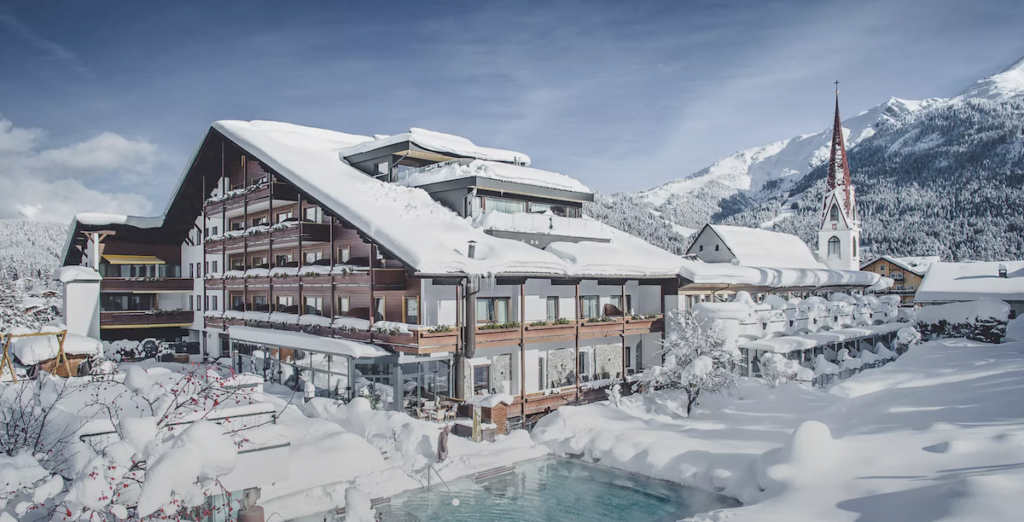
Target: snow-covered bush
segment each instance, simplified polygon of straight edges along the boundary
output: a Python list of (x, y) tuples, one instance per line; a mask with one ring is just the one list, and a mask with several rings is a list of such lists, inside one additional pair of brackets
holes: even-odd
[(893, 346), (896, 351), (896, 354), (902, 354), (912, 347), (917, 345), (921, 340), (921, 335), (918, 330), (912, 327), (906, 327), (898, 330)]
[(670, 388), (680, 388), (687, 394), (687, 415), (696, 405), (701, 393), (719, 393), (735, 388), (739, 363), (739, 351), (727, 345), (718, 321), (711, 319), (700, 319), (688, 312), (672, 311), (668, 317), (668, 333), (662, 345), (665, 364), (646, 368), (634, 386), (649, 393), (657, 389)]
[(85, 378), (62, 379), (44, 374), (34, 381), (8, 385), (0, 392), (0, 428), (3, 432), (3, 458), (16, 459), (21, 480), (7, 484), (0, 495), (0, 520), (18, 519), (28, 521), (119, 520), (157, 515), (197, 519), (208, 495), (225, 493), (217, 479), (233, 470), (237, 461), (237, 448), (246, 438), (206, 419), (220, 404), (251, 402), (249, 398), (221, 386), (222, 379), (198, 366), (176, 374), (160, 367), (151, 372), (133, 365), (127, 371), (123, 382)]
[(925, 340), (961, 337), (982, 342), (997, 343), (1006, 335), (1006, 328), (1010, 311), (1009, 305), (1003, 301), (992, 299), (980, 299), (974, 301), (924, 307), (916, 311), (915, 317), (919, 331)]
[(759, 360), (761, 369), (761, 380), (767, 385), (771, 387), (777, 387), (791, 380), (804, 381), (809, 381), (813, 380), (814, 375), (813, 371), (800, 365), (799, 362), (787, 359), (784, 355), (770, 352), (762, 355)]

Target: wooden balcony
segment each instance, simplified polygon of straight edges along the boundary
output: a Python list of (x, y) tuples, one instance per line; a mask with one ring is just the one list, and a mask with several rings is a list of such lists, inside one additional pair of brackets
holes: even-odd
[(524, 338), (527, 343), (536, 343), (557, 341), (564, 340), (573, 340), (575, 336), (576, 321), (570, 321), (566, 324), (528, 325), (525, 327)]
[[(251, 190), (246, 193), (237, 194), (223, 200), (207, 204), (205, 208), (208, 215), (213, 214), (240, 209), (248, 205), (253, 205), (269, 201), (271, 189), (271, 184), (265, 184), (264, 186)], [(298, 194), (296, 189), (287, 183), (277, 182), (273, 182), (273, 195), (275, 201), (293, 202), (298, 200)]]
[[(319, 286), (329, 286), (333, 284), (338, 287), (351, 286), (357, 286), (366, 287), (370, 286), (370, 276), (368, 268), (351, 272), (328, 274), (277, 274), (272, 277), (243, 277), (223, 278), (213, 277), (205, 279), (205, 284), (208, 289), (217, 290), (224, 286), (237, 289), (245, 285), (252, 287), (267, 287), (271, 282), (276, 286), (295, 286), (301, 283), (304, 287)], [(374, 269), (374, 290), (405, 290), (410, 283), (407, 272), (403, 269)]]
[(121, 329), (167, 327), (186, 327), (192, 325), (194, 315), (192, 311), (183, 310), (177, 311), (168, 311), (157, 310), (153, 311), (134, 311), (100, 312), (100, 329)]
[(483, 347), (513, 345), (519, 344), (520, 340), (520, 327), (493, 329), (485, 329), (478, 326), (476, 329), (476, 338), (475, 342), (478, 347)]
[(103, 279), (100, 286), (101, 292), (192, 292), (194, 286), (193, 279), (189, 278), (112, 278), (108, 277)]
[(627, 335), (664, 332), (664, 317), (660, 313), (657, 317), (651, 318), (639, 318), (635, 319), (628, 316), (625, 320), (625, 332)]
[(599, 321), (581, 320), (580, 325), (580, 339), (588, 339), (620, 335), (623, 331), (624, 322), (622, 317), (617, 318), (612, 318), (608, 321)]

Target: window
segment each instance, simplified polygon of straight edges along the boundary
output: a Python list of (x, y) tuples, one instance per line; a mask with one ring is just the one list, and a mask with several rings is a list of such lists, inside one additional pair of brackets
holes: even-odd
[(268, 217), (266, 216), (261, 216), (252, 219), (252, 226), (254, 227), (258, 226), (267, 225), (269, 224)]
[(553, 209), (551, 204), (531, 202), (529, 205), (529, 211), (532, 213), (544, 213)]
[(293, 218), (293, 211), (290, 210), (286, 212), (281, 212), (276, 214), (276, 223), (281, 223), (285, 221)]
[(204, 308), (206, 310), (210, 310), (209, 302), (209, 298), (210, 296), (205, 295), (203, 296)]
[(642, 340), (638, 342), (636, 348), (636, 366), (638, 371), (641, 371), (643, 368), (643, 349)]
[(258, 311), (267, 311), (267, 297), (264, 295), (254, 295), (252, 298), (252, 309)]
[(214, 260), (213, 262), (212, 260), (212, 267), (213, 273), (218, 273), (218, 261)]
[(550, 383), (548, 381), (546, 371), (546, 358), (541, 356), (538, 360), (538, 389), (542, 390), (546, 389), (550, 387)]
[(626, 368), (630, 368), (633, 366), (632, 355), (632, 350), (630, 346), (625, 346), (625, 362)]
[(487, 196), (488, 197), (484, 197), (484, 211), (487, 212), (515, 213), (526, 212), (526, 202), (504, 198), (500, 198)]
[(231, 230), (235, 231), (239, 231), (244, 230), (245, 226), (243, 221), (233, 221), (230, 225)]
[(317, 250), (315, 251), (308, 251), (304, 253), (304, 264), (312, 264), (319, 260), (323, 259), (323, 250)]
[(832, 236), (828, 241), (828, 259), (841, 259), (840, 248), (840, 241), (838, 237)]
[(214, 295), (212, 298), (211, 305), (212, 305), (211, 309), (215, 311), (218, 310), (218, 296)]
[(588, 319), (598, 317), (601, 315), (599, 308), (599, 297), (595, 295), (596, 296), (582, 296), (581, 299), (582, 303), (581, 307), (583, 319)]
[(554, 322), (560, 318), (559, 311), (559, 298), (554, 296), (549, 296), (546, 300), (546, 321), (550, 322)]
[(699, 252), (703, 252), (704, 248), (703, 244), (702, 246), (701, 244), (699, 247)]
[(264, 254), (264, 256), (252, 256), (252, 268), (263, 267), (267, 267), (267, 258)]
[(374, 321), (384, 321), (386, 316), (385, 311), (386, 304), (385, 299), (382, 295), (381, 297), (374, 297), (374, 304), (375, 316)]
[(350, 310), (350, 296), (337, 296), (337, 310), (335, 314), (337, 316), (342, 316)]
[(830, 221), (835, 222), (839, 222), (839, 210), (837, 205), (832, 205), (830, 209)]
[(322, 223), (324, 219), (323, 210), (319, 207), (308, 207), (304, 209), (304, 221), (312, 223)]
[(716, 252), (720, 250), (720, 245), (718, 244), (716, 244), (714, 249)]
[(887, 268), (886, 265), (882, 264), (881, 266), (880, 264), (879, 270), (883, 272), (886, 271)]
[(207, 262), (204, 262), (204, 273), (209, 273), (209, 261), (205, 261)]
[(217, 234), (218, 236), (219, 229), (217, 226), (213, 226), (215, 227), (212, 227), (212, 235), (216, 236)]
[(276, 302), (276, 310), (280, 312), (284, 310), (284, 309), (293, 305), (293, 296), (276, 296), (275, 300)]
[(275, 266), (281, 267), (292, 261), (292, 254), (279, 254), (275, 255)]
[(477, 323), (492, 323), (503, 324), (509, 322), (509, 315), (510, 299), (506, 297), (502, 298), (478, 298), (476, 304)]
[(210, 231), (209, 227), (205, 227), (207, 228), (204, 228), (204, 233), (203, 231), (204, 236), (208, 236), (210, 235)]
[(240, 258), (235, 258), (231, 260), (231, 269), (234, 270), (240, 270), (238, 271), (244, 270), (244, 259)]
[(231, 298), (231, 305), (233, 310), (243, 311), (244, 299), (242, 295), (232, 295)]
[(489, 393), (490, 385), (490, 366), (473, 366), (473, 390), (475, 395), (485, 394)]
[(304, 299), (304, 309), (302, 313), (314, 315), (323, 315), (323, 296), (306, 296)]
[(853, 237), (852, 241), (852, 256), (856, 257), (857, 255), (857, 237)]
[(191, 311), (195, 310), (194, 309), (194, 297), (193, 295), (189, 295), (189, 300), (188, 309)]
[(579, 374), (581, 376), (585, 375), (589, 375), (587, 364), (588, 359), (587, 358), (587, 352), (579, 352), (578, 362)]
[(351, 258), (351, 251), (350, 247), (339, 247), (337, 253), (336, 262), (341, 263), (347, 263)]
[(189, 268), (190, 278), (195, 278), (195, 274), (194, 265), (193, 263), (189, 263)]
[(380, 178), (386, 178), (389, 172), (389, 162), (376, 163), (375, 168), (376, 173), (375, 177)]
[(196, 311), (203, 311), (202, 302), (199, 295), (195, 296), (195, 301)]
[(419, 324), (418, 313), (419, 313), (418, 298), (416, 297), (404, 297), (403, 322), (409, 324)]
[(100, 295), (100, 311), (143, 311), (152, 310), (156, 308), (155, 294), (122, 294), (104, 293)]

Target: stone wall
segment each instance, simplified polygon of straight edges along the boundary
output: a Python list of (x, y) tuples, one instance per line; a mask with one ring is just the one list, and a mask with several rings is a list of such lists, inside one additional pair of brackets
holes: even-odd
[(610, 344), (606, 345), (599, 345), (594, 348), (594, 373), (591, 377), (595, 379), (615, 378), (617, 374), (621, 376), (622, 368), (622, 346), (619, 344)]
[(566, 386), (572, 384), (575, 380), (575, 351), (572, 347), (550, 351), (547, 355), (547, 383), (541, 387), (546, 388), (550, 387), (550, 384), (553, 380), (557, 386)]
[(493, 358), (490, 371), (490, 389), (499, 393), (511, 393), (512, 389), (511, 376), (511, 354), (505, 354)]

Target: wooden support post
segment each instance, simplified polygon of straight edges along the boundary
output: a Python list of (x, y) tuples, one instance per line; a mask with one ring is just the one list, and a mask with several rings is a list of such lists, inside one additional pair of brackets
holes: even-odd
[(62, 359), (66, 373), (66, 377), (70, 378), (72, 376), (67, 356), (64, 350), (64, 344), (67, 333), (67, 329), (56, 334), (59, 346), (54, 371), (56, 374), (56, 366), (60, 366)]
[(580, 329), (581, 313), (580, 290), (579, 283), (576, 283), (575, 288), (575, 315), (576, 319), (575, 332), (574, 367), (575, 365), (575, 392), (577, 403), (579, 399), (580, 385), (580, 370), (579, 363), (580, 341)]
[(3, 340), (3, 347), (2, 360), (0, 360), (0, 378), (2, 378), (4, 368), (9, 369), (14, 383), (17, 384), (18, 380), (12, 364), (11, 358), (9, 353), (9, 349), (12, 337), (12, 334), (5, 334)]
[(270, 270), (275, 267), (276, 262), (273, 249), (274, 241), (273, 237), (274, 233), (273, 227), (276, 223), (274, 221), (275, 217), (274, 204), (274, 185), (272, 177), (271, 179), (272, 174), (268, 173), (267, 179), (269, 184), (268, 191), (268, 222), (270, 225), (270, 230), (268, 236), (268, 254), (267, 258), (268, 274), (268, 304), (270, 312), (280, 311), (276, 309), (276, 302), (274, 298), (274, 287), (273, 278), (270, 273)]
[(371, 345), (373, 341), (373, 325), (375, 321), (376, 310), (374, 286), (375, 286), (375, 271), (374, 266), (376, 259), (376, 245), (372, 242), (370, 245), (369, 274), (370, 283), (369, 292), (369, 326), (369, 338)]
[(303, 197), (299, 193), (297, 206), (298, 220), (297, 234), (298, 236), (298, 246), (297, 275), (298, 287), (297, 285), (298, 303), (298, 315), (303, 315), (306, 310), (303, 297), (303, 284), (301, 272), (304, 265), (303, 236), (304, 225), (303, 206)]
[[(230, 300), (226, 285), (227, 279), (223, 276), (228, 270), (228, 264), (226, 250), (226, 246), (221, 239), (222, 250), (221, 271), (222, 275), (221, 279), (222, 283), (222, 298), (224, 301), (225, 312), (229, 307)], [(222, 196), (226, 190), (225, 183), (229, 184), (225, 176), (225, 147), (224, 140), (221, 140), (221, 166), (220, 181)], [(222, 224), (221, 232), (222, 238), (227, 233), (228, 229), (226, 214), (226, 197), (221, 202), (222, 210), (221, 208)], [(226, 320), (222, 324), (222, 330), (227, 329)], [(204, 244), (204, 257), (205, 255), (205, 242)]]
[(626, 343), (626, 323), (628, 311), (626, 304), (626, 286), (624, 282), (621, 286), (621, 298), (620, 303), (623, 307), (621, 311), (622, 313), (621, 350), (621, 376), (623, 384), (626, 384), (627, 370)]
[(526, 363), (525, 348), (525, 281), (520, 286), (520, 298), (519, 302), (520, 310), (520, 383), (521, 409), (521, 418), (525, 428), (525, 375), (526, 371), (525, 367)]
[(330, 267), (330, 308), (332, 312), (331, 316), (333, 325), (333, 318), (338, 316), (338, 311), (333, 270), (336, 262), (335, 257), (336, 253), (335, 240), (334, 236), (336, 223), (334, 216), (331, 213), (329, 221), (330, 229), (329, 233), (330, 243), (329, 261)]
[[(248, 205), (248, 191), (243, 191), (243, 264), (242, 262), (243, 275), (242, 279), (243, 285), (243, 320), (244, 318), (244, 311), (251, 308), (248, 293), (248, 281), (245, 274), (250, 261), (248, 257), (248, 234), (244, 234), (249, 225)], [(248, 178), (245, 157), (243, 153), (241, 157), (241, 162), (243, 177), (243, 189), (247, 187)]]

